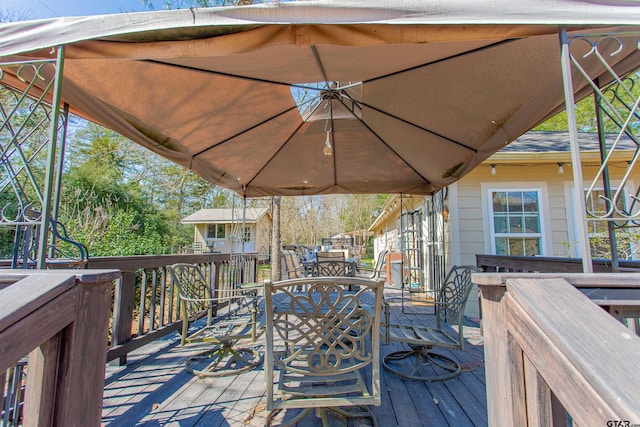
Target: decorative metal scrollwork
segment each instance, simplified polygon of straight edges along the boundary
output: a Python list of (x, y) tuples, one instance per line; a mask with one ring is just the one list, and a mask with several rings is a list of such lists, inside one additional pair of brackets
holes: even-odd
[[(37, 253), (46, 246), (48, 265), (63, 259), (67, 266), (85, 266), (88, 255), (86, 247), (68, 236), (65, 227), (48, 213), (44, 216), (43, 211), (49, 212), (45, 206), (51, 206), (52, 201), (45, 200), (45, 176), (61, 173), (61, 153), (52, 150), (52, 131), (59, 141), (63, 139), (66, 117), (62, 114), (52, 130), (53, 109), (44, 99), (54, 91), (55, 78), (59, 68), (55, 60), (21, 61), (0, 63), (0, 194), (1, 198), (0, 227), (15, 230), (14, 250), (12, 267), (31, 268), (44, 257)], [(48, 160), (49, 153), (55, 153), (60, 163), (55, 171), (51, 169)], [(49, 239), (49, 233), (42, 234), (44, 223), (48, 223), (48, 230), (53, 238)]]
[[(605, 207), (596, 209), (591, 206), (587, 208), (587, 214), (591, 220), (615, 221), (618, 227), (639, 225), (636, 220), (640, 220), (640, 200), (638, 196), (640, 188), (632, 189), (633, 194), (628, 195), (630, 178), (640, 156), (640, 88), (637, 84), (637, 78), (630, 78), (631, 74), (619, 75), (614, 68), (618, 56), (636, 49), (640, 33), (632, 34), (627, 33), (618, 35), (578, 36), (570, 41), (572, 65), (584, 78), (591, 87), (606, 121), (606, 128), (610, 130), (606, 135), (604, 158), (596, 174), (592, 178), (585, 195), (587, 200), (594, 199), (602, 200)], [(600, 190), (608, 176), (607, 170), (611, 167), (619, 167), (620, 162), (616, 157), (621, 150), (630, 150), (634, 150), (632, 159), (626, 163), (626, 170), (622, 179), (611, 186), (611, 195), (602, 195)], [(598, 77), (591, 76), (589, 70), (594, 68), (594, 64), (600, 65), (594, 69), (605, 69), (605, 74)], [(583, 50), (585, 42), (587, 49)], [(573, 51), (585, 53), (578, 54)]]

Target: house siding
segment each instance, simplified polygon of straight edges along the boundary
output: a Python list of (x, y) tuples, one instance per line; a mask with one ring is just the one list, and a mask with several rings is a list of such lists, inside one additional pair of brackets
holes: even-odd
[[(459, 264), (475, 264), (475, 254), (489, 253), (490, 247), (487, 212), (487, 206), (483, 206), (483, 188), (540, 188), (542, 183), (546, 190), (542, 191), (543, 219), (545, 223), (546, 255), (562, 257), (576, 256), (575, 248), (577, 244), (573, 235), (573, 221), (568, 218), (574, 211), (568, 198), (566, 188), (573, 187), (572, 172), (570, 166), (564, 165), (565, 174), (559, 175), (557, 164), (516, 165), (505, 165), (497, 164), (496, 175), (491, 175), (489, 165), (480, 166), (458, 182), (456, 191), (458, 211), (456, 216), (459, 229), (459, 244), (451, 248), (456, 253), (453, 257), (460, 260)], [(467, 315), (472, 317), (479, 311), (475, 292), (471, 297), (467, 309)], [(598, 172), (597, 166), (583, 166), (583, 176), (586, 183)], [(611, 179), (614, 183), (622, 178), (626, 168), (610, 168)], [(635, 173), (631, 176), (635, 182), (640, 178), (639, 173)], [(632, 184), (629, 188), (636, 188)]]
[[(448, 270), (453, 265), (475, 264), (477, 254), (492, 253), (488, 192), (491, 189), (534, 189), (539, 191), (542, 227), (542, 254), (547, 256), (568, 257), (579, 256), (575, 233), (575, 213), (571, 198), (573, 183), (573, 172), (567, 153), (546, 151), (542, 152), (518, 152), (500, 153), (501, 157), (492, 157), (448, 188), (448, 197), (445, 203), (450, 211), (445, 233), (447, 238), (445, 249)], [(386, 212), (383, 220), (374, 228), (377, 244), (381, 249), (385, 241), (399, 228), (399, 209)], [(632, 159), (633, 151), (627, 147), (627, 152), (621, 154), (609, 168), (610, 180), (613, 189), (617, 186), (627, 171), (627, 159)], [(583, 161), (582, 172), (585, 189), (589, 187), (599, 169), (597, 153), (587, 152)], [(468, 302), (466, 314), (471, 317), (479, 317), (479, 305), (475, 289)], [(636, 167), (630, 175), (626, 191), (627, 197), (636, 191), (636, 183), (640, 182), (640, 171)], [(422, 204), (414, 198), (412, 202), (403, 203), (403, 209), (408, 210)], [(564, 162), (564, 174), (558, 174), (558, 162)], [(496, 163), (496, 175), (491, 174), (491, 163)], [(389, 249), (399, 251), (398, 247), (386, 245)], [(544, 141), (537, 140), (540, 146)], [(560, 137), (551, 133), (551, 137)]]

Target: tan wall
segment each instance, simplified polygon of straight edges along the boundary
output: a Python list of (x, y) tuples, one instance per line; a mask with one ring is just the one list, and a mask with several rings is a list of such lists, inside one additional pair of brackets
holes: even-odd
[[(572, 168), (568, 165), (564, 164), (564, 174), (560, 175), (556, 164), (550, 165), (519, 165), (497, 164), (496, 175), (490, 175), (490, 165), (481, 165), (457, 183), (457, 209), (454, 222), (449, 225), (458, 228), (459, 244), (452, 247), (452, 251), (458, 251), (454, 256), (463, 264), (475, 264), (475, 254), (489, 253), (490, 244), (487, 217), (487, 207), (483, 205), (483, 193), (489, 187), (521, 188), (525, 187), (540, 188), (542, 192), (543, 223), (546, 240), (544, 256), (576, 256), (576, 240), (574, 233), (573, 207), (569, 199), (570, 190), (573, 186)], [(586, 187), (590, 183), (597, 171), (596, 166), (584, 166), (583, 176)], [(610, 172), (613, 185), (623, 177), (625, 169), (611, 167)], [(635, 187), (640, 181), (640, 174), (634, 173), (626, 194), (635, 191)]]
[[(496, 164), (496, 175), (491, 175), (490, 165), (486, 164), (480, 166), (451, 187), (449, 204), (451, 211), (449, 226), (451, 239), (450, 246), (452, 263), (476, 265), (475, 254), (490, 253), (490, 235), (488, 226), (486, 193), (483, 206), (483, 194), (490, 188), (500, 187), (509, 188), (519, 188), (528, 187), (541, 189), (544, 233), (546, 238), (544, 256), (577, 256), (574, 218), (573, 207), (570, 200), (570, 190), (573, 186), (573, 172), (570, 165), (564, 163), (564, 174), (558, 174), (558, 164), (538, 164), (518, 165)], [(585, 165), (583, 169), (583, 182), (587, 188), (598, 170), (596, 166)], [(468, 316), (473, 317), (478, 313), (477, 293), (473, 292), (466, 311)], [(620, 167), (611, 167), (610, 172), (613, 185), (622, 178), (625, 171), (625, 165), (621, 163)], [(640, 174), (634, 173), (626, 194), (632, 193), (640, 181)]]
[(266, 257), (268, 256), (270, 249), (270, 240), (272, 223), (271, 218), (267, 215), (263, 215), (258, 221), (255, 226), (254, 233), (255, 238), (256, 242), (256, 247), (255, 249), (261, 256)]
[[(483, 164), (459, 181), (449, 187), (449, 194), (446, 203), (450, 213), (447, 229), (448, 240), (446, 244), (447, 262), (447, 269), (453, 265), (476, 264), (476, 254), (491, 253), (490, 234), (488, 220), (487, 192), (489, 188), (533, 188), (541, 190), (541, 203), (543, 211), (544, 250), (543, 254), (547, 256), (577, 256), (573, 206), (569, 200), (570, 190), (573, 186), (573, 172), (570, 164), (564, 163), (564, 174), (558, 174), (558, 164), (498, 164), (496, 166), (496, 175), (491, 175), (491, 168), (489, 164)], [(391, 236), (399, 227), (399, 206), (391, 209), (380, 225), (376, 234), (376, 242), (382, 244), (384, 235)], [(612, 186), (616, 186), (626, 171), (626, 163), (619, 162), (610, 168)], [(596, 165), (584, 165), (583, 170), (583, 182), (587, 189), (599, 169)], [(479, 317), (477, 292), (473, 291), (465, 313), (471, 317)], [(640, 172), (631, 175), (631, 180), (627, 185), (627, 195), (633, 194), (640, 181)], [(415, 199), (403, 204), (403, 209), (411, 209), (419, 206), (421, 202)]]
[(416, 209), (420, 207), (424, 204), (424, 197), (420, 196), (404, 196), (401, 203), (398, 196), (390, 205), (386, 207), (386, 212), (384, 217), (374, 231), (374, 247), (375, 257), (381, 251), (386, 249), (392, 252), (400, 252), (400, 245), (398, 233), (400, 226), (400, 204), (403, 211)]
[(207, 225), (205, 224), (197, 224), (195, 225), (194, 236), (194, 243), (201, 243), (203, 247), (206, 247), (206, 233)]
[[(270, 248), (271, 219), (268, 215), (264, 215), (258, 220), (257, 224), (247, 224), (247, 227), (252, 227), (252, 236), (255, 242), (255, 247), (251, 249), (259, 253), (265, 258), (268, 256)], [(231, 252), (233, 246), (229, 237), (231, 233), (231, 224), (225, 224), (225, 239), (216, 239), (216, 246), (213, 250), (225, 253)], [(194, 243), (201, 243), (203, 248), (207, 248), (206, 239), (206, 233), (208, 224), (195, 224), (194, 229)]]

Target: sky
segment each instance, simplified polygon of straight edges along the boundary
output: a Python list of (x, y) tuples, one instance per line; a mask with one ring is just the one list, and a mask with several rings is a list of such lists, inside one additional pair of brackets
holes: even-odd
[[(35, 19), (52, 18), (66, 16), (77, 16), (132, 12), (147, 11), (140, 0), (0, 0), (0, 9), (4, 11), (23, 11), (28, 19)], [(161, 8), (163, 3), (162, 0), (154, 1), (156, 8)]]

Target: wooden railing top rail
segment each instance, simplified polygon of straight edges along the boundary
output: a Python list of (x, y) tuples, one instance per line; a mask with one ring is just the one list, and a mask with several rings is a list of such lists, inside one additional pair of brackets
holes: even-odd
[[(583, 271), (582, 258), (553, 257), (533, 256), (511, 256), (487, 254), (476, 254), (476, 265), (481, 268), (493, 268), (506, 269), (511, 271), (550, 272), (562, 272), (567, 273), (574, 272), (579, 273)], [(594, 259), (592, 262), (594, 272), (612, 272), (612, 265), (611, 260), (603, 259)], [(629, 271), (640, 270), (640, 261), (632, 260), (619, 260), (619, 266), (622, 271)]]
[(544, 277), (527, 277), (506, 279), (506, 319), (509, 330), (537, 370), (578, 425), (605, 425), (612, 420), (636, 420), (638, 405), (637, 398), (640, 394), (640, 373), (635, 355), (640, 354), (640, 339), (612, 317), (595, 305), (564, 279)]
[(495, 273), (474, 273), (471, 280), (478, 285), (487, 286), (505, 286), (508, 279), (515, 278), (536, 278), (543, 279), (562, 278), (569, 283), (578, 288), (587, 288), (591, 287), (606, 288), (640, 288), (640, 273), (627, 273), (623, 274), (617, 273), (527, 273), (505, 272), (499, 272)]
[[(204, 254), (177, 254), (155, 255), (122, 256), (114, 257), (94, 257), (89, 259), (88, 267), (94, 269), (106, 269), (115, 268), (126, 271), (134, 271), (143, 268), (154, 268), (161, 267), (177, 263), (203, 263), (217, 261), (226, 261), (230, 260), (230, 253), (206, 253)], [(245, 256), (252, 258), (258, 257), (256, 253), (245, 253)]]
[[(75, 277), (69, 274), (60, 276), (46, 276), (41, 274), (24, 277), (24, 273), (20, 276), (15, 276), (16, 282), (0, 291), (0, 343), (0, 372), (4, 372), (9, 368), (14, 365), (31, 350), (37, 347), (52, 335), (74, 320), (68, 308), (71, 302), (68, 298), (58, 298), (75, 286)], [(58, 309), (55, 317), (40, 309), (55, 300)], [(28, 326), (32, 326), (35, 330), (29, 332)]]

